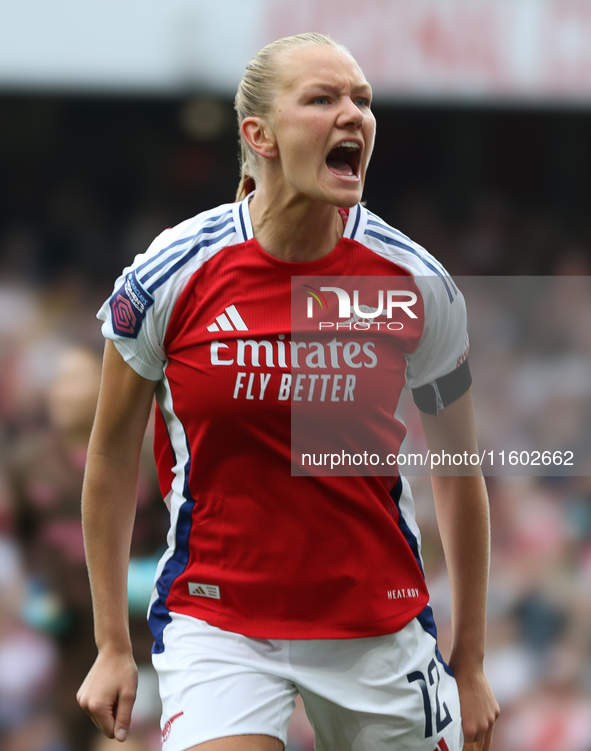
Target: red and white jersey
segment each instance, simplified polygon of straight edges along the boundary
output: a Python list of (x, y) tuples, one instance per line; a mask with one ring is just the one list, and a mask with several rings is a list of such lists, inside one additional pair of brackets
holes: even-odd
[[(143, 377), (158, 381), (155, 449), (161, 490), (172, 515), (167, 550), (160, 562), (149, 617), (158, 652), (171, 610), (195, 616), (223, 629), (261, 638), (342, 638), (380, 635), (397, 631), (427, 608), (428, 598), (420, 557), (420, 540), (408, 483), (397, 476), (292, 476), (291, 445), (291, 411), (298, 397), (312, 409), (339, 404), (346, 409), (363, 390), (371, 392), (377, 409), (367, 411), (365, 429), (391, 433), (388, 444), (395, 454), (406, 431), (394, 417), (402, 388), (410, 387), (416, 395), (429, 391), (436, 409), (448, 404), (449, 378), (465, 360), (467, 341), (464, 300), (442, 266), (422, 248), (358, 204), (350, 210), (343, 237), (332, 252), (320, 259), (303, 263), (284, 262), (264, 252), (253, 235), (247, 199), (202, 213), (161, 234), (119, 277), (113, 294), (100, 310), (104, 335), (112, 340), (128, 364)], [(384, 336), (357, 342), (353, 331), (345, 341), (294, 342), (292, 334), (292, 278), (355, 277), (394, 277), (415, 295), (414, 314), (392, 347)], [(374, 388), (368, 379), (378, 363), (388, 378), (388, 388)]]

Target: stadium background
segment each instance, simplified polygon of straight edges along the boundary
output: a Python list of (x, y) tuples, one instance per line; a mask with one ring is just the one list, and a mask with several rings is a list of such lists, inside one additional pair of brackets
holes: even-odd
[[(73, 701), (77, 683), (94, 658), (78, 511), (79, 485), (96, 389), (101, 339), (95, 313), (122, 267), (162, 229), (202, 210), (233, 199), (238, 176), (232, 95), (245, 64), (260, 46), (278, 36), (313, 29), (329, 33), (350, 47), (375, 87), (378, 136), (365, 196), (371, 209), (430, 250), (455, 276), (547, 276), (551, 288), (543, 303), (522, 300), (526, 322), (507, 303), (502, 284), (474, 297), (470, 313), (472, 342), (491, 346), (473, 362), (480, 437), (498, 448), (578, 449), (589, 457), (591, 369), (591, 1), (582, 0), (368, 0), (362, 7), (346, 0), (241, 0), (139, 0), (91, 2), (27, 0), (12, 5), (3, 0), (0, 53), (0, 748), (5, 751), (101, 751), (115, 745), (100, 739)], [(489, 479), (493, 528), (487, 669), (503, 711), (494, 742), (494, 751), (591, 751), (591, 470), (578, 477), (496, 477)], [(166, 523), (149, 456), (148, 435), (130, 577), (130, 607), (141, 681), (130, 751), (159, 748), (158, 710), (143, 611)], [(444, 654), (449, 642), (449, 609), (446, 577), (427, 478), (415, 477), (414, 482), (426, 566)], [(289, 751), (310, 751), (313, 742), (300, 706), (291, 726)]]

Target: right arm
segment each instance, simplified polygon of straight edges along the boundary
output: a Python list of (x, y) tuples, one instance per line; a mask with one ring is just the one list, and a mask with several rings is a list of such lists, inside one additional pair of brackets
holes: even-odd
[(156, 382), (141, 377), (124, 361), (112, 341), (107, 339), (97, 411), (89, 446), (82, 498), (82, 516), (87, 562), (92, 593), (97, 659), (77, 694), (78, 702), (107, 737), (125, 741), (129, 727), (137, 685), (137, 669), (133, 659), (129, 632), (127, 579), (132, 530), (135, 516), (140, 452), (151, 408)]

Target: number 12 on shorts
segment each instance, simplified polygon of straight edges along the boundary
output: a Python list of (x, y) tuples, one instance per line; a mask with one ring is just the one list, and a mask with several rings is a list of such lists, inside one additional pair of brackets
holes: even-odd
[[(436, 733), (438, 734), (452, 722), (452, 718), (444, 701), (441, 707), (439, 697), (439, 688), (440, 676), (438, 666), (436, 660), (432, 659), (427, 669), (428, 683), (423, 672), (419, 671), (415, 671), (407, 675), (407, 679), (409, 683), (418, 682), (422, 693), (425, 716), (425, 738), (430, 738), (433, 734), (433, 712), (428, 685), (431, 686), (435, 685), (435, 721)], [(442, 708), (445, 714), (442, 719), (441, 712)]]

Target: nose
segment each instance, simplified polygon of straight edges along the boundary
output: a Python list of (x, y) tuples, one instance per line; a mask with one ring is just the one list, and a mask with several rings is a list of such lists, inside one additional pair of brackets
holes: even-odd
[(350, 97), (343, 97), (341, 111), (339, 114), (338, 123), (339, 127), (349, 127), (353, 126), (356, 128), (360, 128), (364, 120), (364, 113)]

